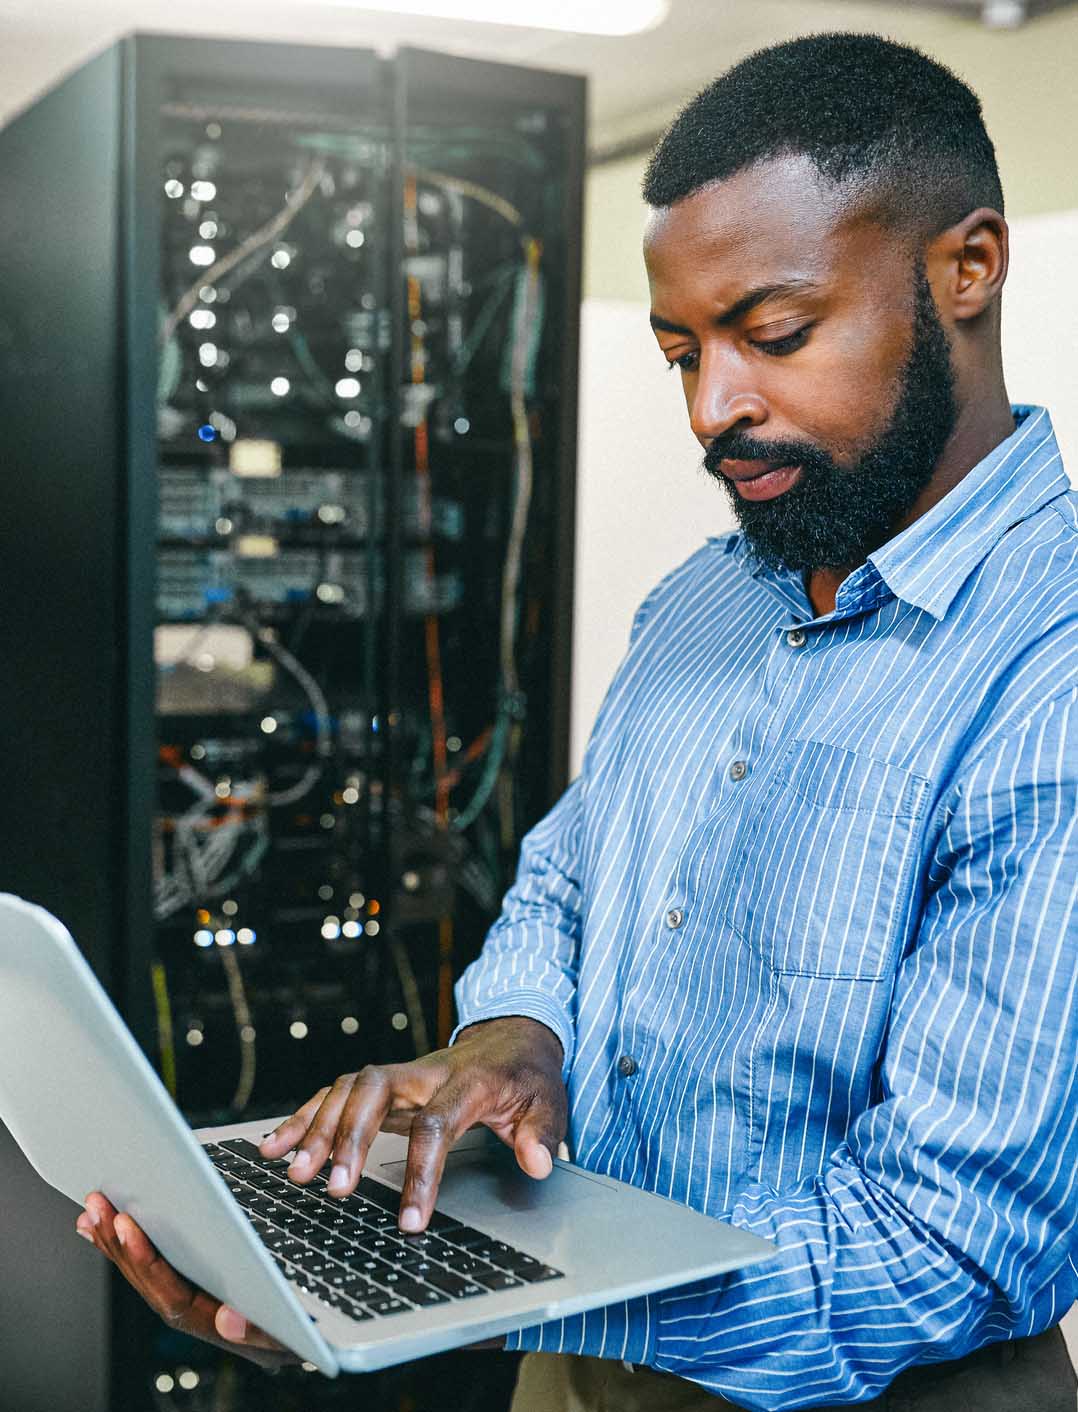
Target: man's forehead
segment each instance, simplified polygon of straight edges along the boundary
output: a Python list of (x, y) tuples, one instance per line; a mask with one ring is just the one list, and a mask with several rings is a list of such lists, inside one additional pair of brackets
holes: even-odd
[(875, 221), (863, 219), (854, 196), (822, 178), (807, 157), (781, 157), (747, 168), (720, 182), (712, 183), (669, 207), (651, 210), (645, 232), (644, 253), (656, 311), (663, 315), (670, 300), (706, 298), (721, 307), (738, 300), (746, 289), (785, 285), (821, 288), (840, 280), (845, 267), (863, 272), (865, 259), (879, 259), (878, 243), (894, 241)]

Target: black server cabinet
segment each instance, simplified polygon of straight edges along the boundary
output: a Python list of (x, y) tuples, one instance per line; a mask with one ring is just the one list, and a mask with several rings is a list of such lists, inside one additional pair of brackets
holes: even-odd
[[(477, 950), (514, 868), (520, 838), (563, 789), (567, 775), (584, 83), (577, 78), (405, 50), (390, 58), (361, 51), (135, 36), (102, 53), (0, 132), (0, 370), (5, 677), (0, 887), (41, 902), (64, 919), (193, 1123), (286, 1110), (339, 1072), (424, 1051), (448, 1035), (452, 980)], [(0, 1129), (0, 1238), (5, 1268), (0, 1320), (5, 1403), (21, 1412), (176, 1407), (348, 1406), (360, 1392), (314, 1379), (259, 1381), (232, 1360), (173, 1342), (107, 1279), (94, 1253), (69, 1236), (73, 1212), (39, 1184)], [(502, 1406), (505, 1378), (482, 1356), (461, 1354), (364, 1382), (364, 1406), (433, 1408), (460, 1377), (462, 1406)]]

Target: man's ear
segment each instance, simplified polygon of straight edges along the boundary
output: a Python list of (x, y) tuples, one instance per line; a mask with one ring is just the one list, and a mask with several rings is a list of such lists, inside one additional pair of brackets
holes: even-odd
[(931, 241), (926, 252), (926, 270), (938, 305), (957, 323), (974, 320), (998, 300), (1007, 274), (1009, 258), (1009, 231), (1004, 216), (990, 208), (977, 209), (941, 233)]

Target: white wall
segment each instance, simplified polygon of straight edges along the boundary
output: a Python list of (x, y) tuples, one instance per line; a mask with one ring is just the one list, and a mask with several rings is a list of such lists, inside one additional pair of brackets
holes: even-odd
[(1008, 389), (1013, 401), (1037, 401), (1049, 407), (1072, 482), (1078, 487), (1078, 277), (1073, 260), (1078, 248), (1078, 209), (1022, 218), (1011, 222), (1012, 244), (1010, 270), (1003, 300), (1003, 350)]
[[(648, 306), (639, 302), (590, 299), (584, 303), (581, 363), (581, 401), (571, 757), (573, 773), (578, 769), (589, 729), (611, 676), (624, 650), (634, 609), (658, 579), (711, 535), (733, 524), (722, 490), (701, 471), (701, 451), (690, 433), (678, 376), (667, 372), (648, 325)], [(1040, 402), (1050, 407), (1067, 464), (1078, 485), (1078, 284), (1073, 255), (1078, 248), (1078, 211), (1024, 218), (1012, 223), (1012, 262), (1004, 304), (1004, 353), (1011, 399)]]

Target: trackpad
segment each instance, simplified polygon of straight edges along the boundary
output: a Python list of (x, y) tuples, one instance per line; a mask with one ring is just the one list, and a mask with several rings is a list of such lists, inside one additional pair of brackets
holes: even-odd
[[(610, 1188), (603, 1178), (566, 1169), (556, 1164), (550, 1176), (542, 1180), (533, 1179), (521, 1171), (512, 1152), (499, 1143), (496, 1148), (485, 1143), (481, 1148), (454, 1150), (448, 1155), (437, 1201), (439, 1208), (500, 1206), (507, 1211), (532, 1212), (555, 1206), (564, 1208), (595, 1199)], [(403, 1179), (406, 1164), (401, 1160), (380, 1165), (380, 1170), (399, 1187)]]

